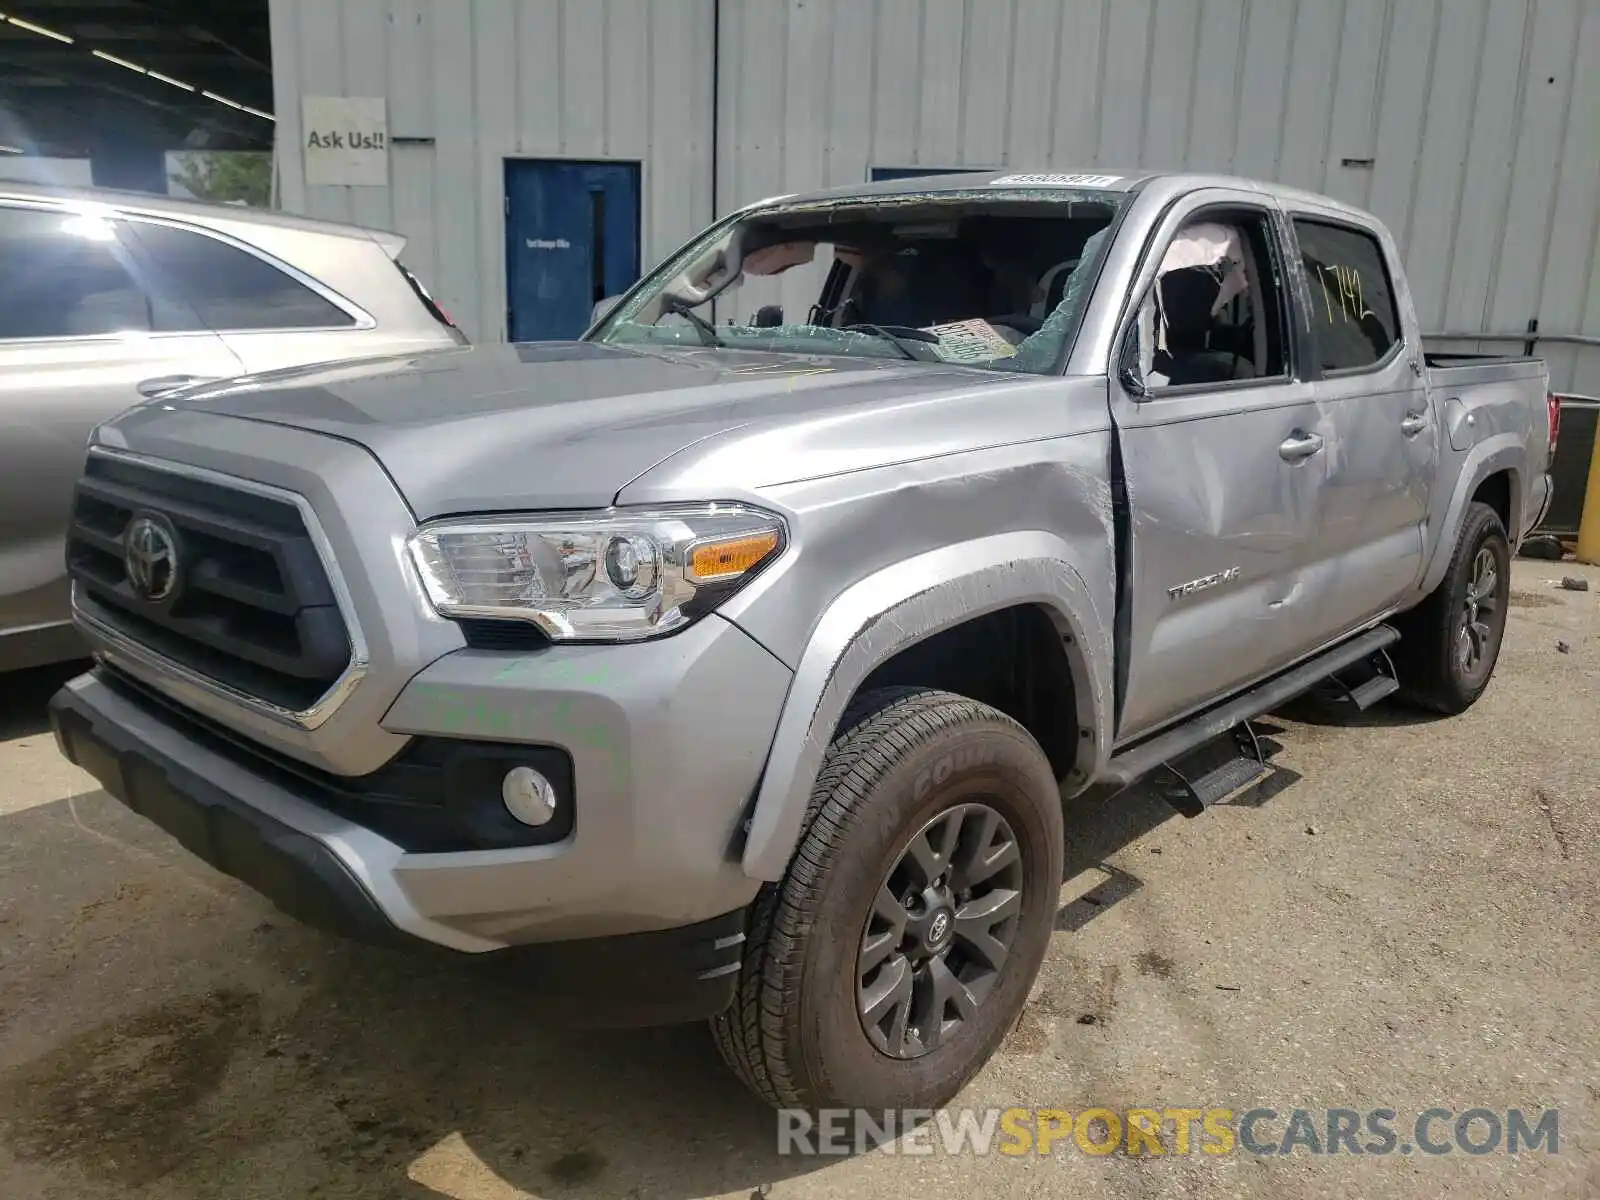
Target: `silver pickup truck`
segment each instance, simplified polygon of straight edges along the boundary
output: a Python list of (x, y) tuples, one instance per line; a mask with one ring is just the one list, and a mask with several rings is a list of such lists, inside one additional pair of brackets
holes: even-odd
[(1547, 504), (1550, 422), (1544, 365), (1531, 359), (1437, 362), (1427, 357), (1391, 235), (1373, 217), (1322, 197), (1237, 179), (1174, 175), (1001, 174), (903, 182), (771, 199), (730, 214), (617, 299), (580, 342), (455, 349), (254, 377), (158, 398), (101, 425), (93, 438), (68, 540), (76, 620), (99, 660), (51, 701), (60, 748), (131, 808), (305, 922), (366, 938), (534, 963), (532, 990), (571, 998), (593, 1021), (711, 1020), (722, 1055), (755, 1092), (777, 1106), (943, 1104), (983, 1065), (1019, 1015), (1051, 937), (1063, 871), (1063, 796), (1163, 770), (1179, 810), (1197, 814), (1264, 770), (1248, 720), (1318, 686), (1360, 709), (1390, 694), (1446, 714), (1465, 710), (1489, 684), (1505, 626), (1512, 552)]

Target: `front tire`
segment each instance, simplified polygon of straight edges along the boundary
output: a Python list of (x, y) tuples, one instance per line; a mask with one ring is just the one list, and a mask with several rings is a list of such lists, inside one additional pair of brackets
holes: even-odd
[(1403, 699), (1416, 706), (1448, 715), (1459, 714), (1476, 702), (1488, 685), (1500, 652), (1509, 606), (1511, 559), (1510, 543), (1499, 515), (1488, 505), (1475, 501), (1469, 505), (1458, 542), (1445, 576), (1433, 593), (1400, 623), (1401, 639), (1394, 654)]
[(993, 1054), (1021, 1012), (1048, 946), (1061, 882), (1064, 830), (1058, 787), (1045, 755), (1031, 736), (1011, 718), (971, 699), (930, 689), (894, 688), (865, 694), (847, 712), (818, 776), (801, 842), (782, 881), (764, 888), (752, 910), (747, 950), (735, 1002), (711, 1024), (723, 1058), (756, 1094), (778, 1107), (939, 1107), (959, 1092)]

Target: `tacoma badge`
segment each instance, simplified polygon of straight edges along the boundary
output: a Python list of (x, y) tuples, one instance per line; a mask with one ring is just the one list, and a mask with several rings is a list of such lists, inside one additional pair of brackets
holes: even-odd
[(1241, 569), (1235, 566), (1220, 572), (1168, 588), (1167, 593), (1170, 599), (1176, 600), (1233, 580), (1239, 577)]

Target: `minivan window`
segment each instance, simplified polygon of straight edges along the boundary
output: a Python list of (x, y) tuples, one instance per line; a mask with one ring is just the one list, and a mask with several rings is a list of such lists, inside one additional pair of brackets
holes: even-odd
[(1323, 372), (1368, 368), (1383, 359), (1400, 339), (1399, 315), (1381, 245), (1372, 235), (1349, 227), (1297, 217), (1293, 222), (1306, 277), (1315, 341)]
[(354, 317), (276, 267), (250, 253), (212, 237), (163, 225), (139, 222), (129, 226), (152, 262), (192, 306), (199, 323), (185, 326), (222, 332), (284, 329), (339, 328), (355, 325)]
[(152, 326), (152, 303), (134, 279), (132, 262), (107, 221), (57, 210), (0, 208), (0, 340), (91, 336), (130, 332), (148, 332)]

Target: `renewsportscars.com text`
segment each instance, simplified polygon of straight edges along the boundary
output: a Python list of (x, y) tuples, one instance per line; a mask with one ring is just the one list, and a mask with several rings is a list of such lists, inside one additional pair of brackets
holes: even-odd
[(1011, 1156), (1080, 1153), (1090, 1155), (1272, 1155), (1355, 1156), (1559, 1153), (1560, 1115), (1557, 1109), (1430, 1108), (1405, 1114), (1391, 1107), (1309, 1109), (1164, 1107), (1117, 1108), (1011, 1108), (923, 1110), (779, 1110), (776, 1149), (785, 1155), (850, 1155), (880, 1149), (888, 1153)]

